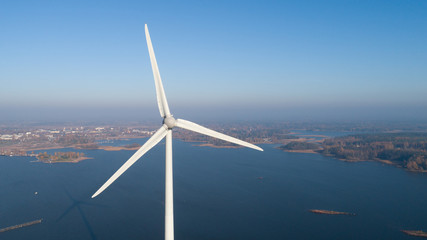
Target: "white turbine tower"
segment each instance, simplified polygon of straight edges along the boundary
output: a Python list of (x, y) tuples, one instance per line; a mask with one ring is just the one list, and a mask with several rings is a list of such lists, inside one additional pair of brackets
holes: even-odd
[(224, 134), (214, 131), (189, 121), (181, 119), (176, 119), (171, 115), (164, 90), (151, 41), (147, 25), (145, 25), (146, 38), (155, 82), (156, 92), (158, 105), (161, 117), (163, 117), (163, 124), (141, 148), (126, 162), (100, 187), (92, 197), (93, 198), (101, 193), (132, 165), (148, 151), (158, 143), (166, 136), (166, 149), (165, 172), (165, 240), (174, 240), (173, 200), (173, 180), (172, 157), (172, 130), (175, 126), (206, 135), (236, 144), (258, 150), (263, 151), (260, 147)]

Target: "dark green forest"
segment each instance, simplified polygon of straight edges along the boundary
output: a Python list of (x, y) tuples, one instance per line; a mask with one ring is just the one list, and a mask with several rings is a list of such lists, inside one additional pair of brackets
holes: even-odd
[(300, 142), (294, 141), (284, 145), (280, 146), (279, 149), (286, 150), (318, 150), (321, 148), (319, 144), (308, 142)]

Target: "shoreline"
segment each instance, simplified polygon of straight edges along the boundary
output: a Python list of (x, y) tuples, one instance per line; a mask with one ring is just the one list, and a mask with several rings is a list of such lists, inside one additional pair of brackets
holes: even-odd
[(130, 150), (137, 150), (141, 147), (140, 145), (132, 147), (122, 146), (109, 146), (99, 145), (95, 148), (85, 148), (81, 146), (83, 145), (77, 145), (79, 146), (75, 146), (74, 149), (87, 150), (96, 150), (113, 151)]
[[(25, 155), (14, 155), (8, 157), (23, 156), (33, 156), (33, 154), (27, 152), (46, 150), (59, 149), (64, 149), (68, 148), (72, 149), (89, 150), (119, 151), (125, 150), (128, 151), (135, 151), (140, 149), (140, 145), (131, 147), (127, 146), (114, 146), (94, 145), (97, 147), (90, 148), (92, 147), (84, 148), (85, 144), (73, 144), (75, 145), (63, 146), (43, 146), (23, 148), (20, 149), (19, 152), (25, 152)], [(397, 163), (393, 162), (389, 160), (377, 159), (372, 159), (368, 160), (364, 159), (346, 159), (338, 158), (332, 155), (319, 152), (320, 149), (294, 150), (279, 149), (281, 147), (274, 147), (284, 152), (299, 153), (320, 154), (324, 156), (334, 158), (341, 161), (352, 163), (370, 161), (372, 161), (394, 166), (397, 167), (402, 168), (407, 171), (417, 173), (427, 173), (427, 170), (410, 170), (406, 168), (402, 167)], [(221, 146), (206, 142), (207, 141), (187, 141), (179, 139), (184, 142), (195, 143), (191, 146), (203, 147), (222, 148), (227, 149), (240, 148), (242, 147), (237, 145), (235, 146)], [(94, 159), (89, 157), (85, 157), (74, 160), (66, 161), (55, 161), (51, 163), (64, 162), (77, 163), (84, 160), (89, 159)], [(148, 137), (131, 137), (127, 136), (125, 137), (115, 137), (114, 140), (125, 139), (136, 139), (140, 138), (143, 139)], [(303, 142), (309, 139), (300, 138), (291, 141)], [(262, 143), (252, 143), (255, 144), (273, 144), (275, 143), (264, 142)]]
[(290, 150), (280, 149), (280, 147), (277, 147), (275, 148), (281, 150), (285, 152), (298, 153), (305, 153), (318, 154), (322, 154), (316, 151), (320, 150), (318, 148), (317, 150), (315, 149), (299, 150)]
[[(72, 144), (74, 145), (60, 146), (62, 145), (52, 146), (37, 146), (12, 147), (12, 148), (21, 152), (27, 152), (47, 150), (58, 149), (63, 149), (68, 148), (72, 149), (91, 150), (96, 150), (98, 149), (108, 151), (132, 150), (137, 150), (143, 145), (140, 145), (137, 147), (115, 146), (99, 145), (95, 148), (87, 148), (83, 147), (88, 144)], [(197, 143), (201, 143), (192, 145), (195, 146), (204, 147), (223, 148), (240, 148), (240, 146), (223, 146), (217, 145), (203, 141), (189, 141), (178, 139), (184, 142)], [(102, 140), (114, 140), (137, 139), (143, 139), (148, 137), (124, 136), (126, 137), (117, 137), (106, 139)], [(256, 143), (250, 142), (253, 144), (275, 144), (268, 142), (254, 142)]]
[(410, 170), (401, 166), (397, 163), (389, 160), (377, 159), (372, 159), (368, 160), (364, 159), (346, 159), (338, 158), (332, 155), (328, 154), (323, 154), (319, 152), (317, 151), (319, 150), (289, 150), (281, 149), (277, 146), (276, 149), (286, 152), (297, 153), (302, 153), (319, 154), (323, 156), (330, 157), (336, 159), (340, 161), (351, 163), (364, 162), (377, 162), (381, 163), (404, 169), (406, 171), (416, 173), (427, 173), (427, 170)]
[(98, 150), (99, 149), (106, 151), (113, 151), (130, 150), (137, 150), (142, 147), (139, 145), (134, 147), (118, 146), (99, 146)]
[(241, 148), (241, 146), (220, 146), (209, 143), (203, 143), (201, 144), (194, 144), (191, 146), (205, 147), (220, 148)]

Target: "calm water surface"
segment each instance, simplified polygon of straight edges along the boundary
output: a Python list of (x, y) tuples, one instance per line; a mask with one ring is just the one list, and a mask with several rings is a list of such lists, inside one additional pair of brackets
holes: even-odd
[[(316, 154), (288, 153), (275, 149), (275, 145), (263, 145), (265, 153), (246, 149), (219, 149), (191, 146), (194, 144), (174, 140), (175, 239), (415, 239), (400, 233), (401, 229), (427, 230), (427, 175), (411, 173), (394, 167), (372, 162), (348, 163)], [(0, 228), (42, 218), (42, 224), (0, 233), (0, 239), (163, 239), (164, 211), (164, 141), (135, 164), (101, 195), (94, 199), (89, 198), (135, 151), (120, 151), (86, 150), (85, 154), (94, 158), (77, 164), (69, 163), (46, 164), (34, 162), (35, 158), (27, 157), (0, 157)], [(340, 216), (318, 215), (308, 212), (309, 209), (326, 209), (356, 213), (358, 216)], [(133, 139), (129, 141), (122, 141), (115, 144), (144, 143), (146, 139)]]

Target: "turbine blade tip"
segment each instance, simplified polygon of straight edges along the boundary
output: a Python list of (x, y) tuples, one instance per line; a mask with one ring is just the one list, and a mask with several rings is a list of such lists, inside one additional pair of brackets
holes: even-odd
[(260, 151), (265, 151), (263, 149), (257, 146), (254, 148), (253, 149)]
[(100, 194), (100, 193), (97, 192), (95, 193), (90, 197), (93, 198), (94, 198)]

